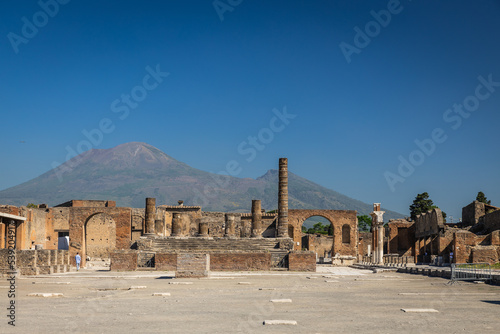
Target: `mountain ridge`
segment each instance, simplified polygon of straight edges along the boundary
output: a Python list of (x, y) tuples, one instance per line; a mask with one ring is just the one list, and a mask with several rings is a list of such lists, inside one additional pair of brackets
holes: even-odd
[[(144, 197), (157, 197), (157, 204), (175, 204), (179, 200), (183, 200), (186, 205), (201, 205), (204, 211), (249, 212), (252, 199), (261, 199), (263, 208), (270, 210), (277, 208), (278, 186), (278, 171), (273, 168), (255, 179), (249, 178), (239, 178), (202, 171), (177, 160), (151, 145), (139, 142), (130, 142), (107, 149), (92, 149), (31, 180), (10, 188), (0, 191), (0, 203), (20, 206), (30, 203), (45, 203), (52, 206), (74, 199), (115, 200), (118, 206), (135, 207), (144, 207)], [(356, 210), (360, 214), (368, 214), (371, 210), (371, 205), (349, 197), (289, 172), (289, 209), (319, 209)], [(387, 210), (385, 218), (402, 218), (403, 214)]]

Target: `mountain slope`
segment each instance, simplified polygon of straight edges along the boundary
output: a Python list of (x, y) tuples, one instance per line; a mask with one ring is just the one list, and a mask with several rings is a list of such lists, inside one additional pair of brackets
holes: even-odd
[[(73, 199), (103, 199), (115, 200), (119, 206), (144, 207), (145, 197), (156, 197), (158, 205), (165, 204), (175, 205), (178, 200), (184, 200), (186, 205), (201, 205), (205, 211), (226, 211), (249, 212), (252, 199), (261, 199), (263, 208), (270, 210), (277, 208), (278, 185), (278, 170), (270, 170), (264, 175), (256, 179), (231, 177), (210, 173), (193, 168), (167, 155), (153, 146), (144, 143), (132, 142), (109, 149), (93, 149), (74, 158), (55, 169), (27, 182), (0, 192), (0, 204), (23, 205), (30, 203), (46, 203), (52, 206)], [(372, 206), (316, 184), (293, 173), (289, 173), (289, 207), (297, 209), (322, 209), (357, 210), (359, 215), (371, 213)], [(399, 213), (387, 211), (385, 217), (389, 219), (403, 217)]]

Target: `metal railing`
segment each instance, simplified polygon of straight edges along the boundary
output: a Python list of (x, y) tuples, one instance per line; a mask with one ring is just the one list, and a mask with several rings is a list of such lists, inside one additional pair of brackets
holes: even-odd
[(455, 263), (451, 263), (451, 283), (458, 281), (487, 281), (492, 279), (492, 273), (491, 266), (487, 263), (460, 263), (462, 264)]

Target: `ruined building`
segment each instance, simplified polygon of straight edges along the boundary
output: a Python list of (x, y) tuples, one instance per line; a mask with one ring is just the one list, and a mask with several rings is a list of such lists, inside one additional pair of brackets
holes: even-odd
[[(302, 223), (311, 216), (322, 216), (330, 221), (334, 232), (328, 250), (332, 256), (356, 258), (358, 251), (358, 237), (356, 211), (322, 210), (288, 210), (288, 160), (282, 157), (279, 161), (278, 213), (267, 213), (262, 209), (260, 199), (252, 200), (250, 213), (204, 212), (201, 207), (185, 205), (181, 200), (177, 205), (158, 204), (154, 198), (146, 198), (144, 208), (117, 207), (115, 201), (85, 200), (74, 200), (52, 207), (40, 205), (36, 208), (5, 206), (0, 207), (2, 215), (0, 249), (7, 249), (7, 225), (14, 220), (16, 245), (17, 250), (27, 250), (31, 252), (26, 263), (18, 263), (18, 267), (45, 267), (40, 255), (57, 250), (64, 259), (64, 264), (73, 263), (77, 251), (82, 257), (82, 267), (88, 262), (112, 260), (111, 268), (118, 270), (134, 270), (143, 266), (166, 270), (174, 270), (180, 254), (205, 253), (210, 256), (210, 270), (269, 270), (273, 268), (287, 268), (291, 270), (314, 270), (316, 261), (316, 254), (307, 250), (315, 250), (315, 242), (303, 245)], [(24, 273), (36, 273), (37, 269), (25, 269)], [(1, 262), (0, 269), (5, 269), (5, 263)], [(61, 267), (52, 270), (65, 270)]]

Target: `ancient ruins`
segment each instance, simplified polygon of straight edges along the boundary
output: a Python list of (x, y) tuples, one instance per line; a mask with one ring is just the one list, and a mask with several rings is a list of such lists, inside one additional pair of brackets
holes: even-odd
[[(419, 263), (442, 265), (453, 263), (479, 262), (498, 263), (500, 255), (500, 208), (475, 201), (463, 209), (463, 223), (446, 225), (438, 208), (419, 216), (413, 221), (406, 219), (391, 220), (385, 224), (380, 204), (375, 202), (372, 214), (373, 225), (371, 233), (358, 233), (357, 212), (352, 210), (300, 210), (288, 208), (288, 160), (282, 157), (279, 161), (278, 208), (277, 213), (265, 212), (258, 198), (249, 203), (251, 213), (206, 212), (199, 206), (186, 205), (180, 200), (175, 206), (156, 202), (155, 198), (145, 198), (145, 208), (117, 207), (115, 202), (110, 200), (72, 200), (50, 208), (42, 204), (35, 207), (17, 207), (5, 205), (0, 207), (0, 270), (5, 274), (9, 268), (7, 258), (9, 245), (15, 243), (17, 268), (22, 275), (31, 275), (69, 271), (74, 265), (77, 251), (82, 257), (82, 267), (109, 266), (111, 270), (173, 270), (180, 276), (206, 276), (209, 271), (246, 270), (285, 270), (316, 271), (316, 263), (328, 263), (346, 265), (358, 262), (404, 266)], [(302, 223), (314, 215), (326, 218), (333, 226), (333, 236), (311, 235), (302, 232)]]

